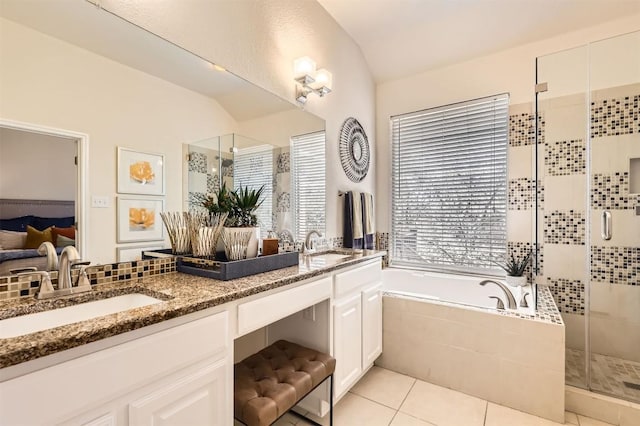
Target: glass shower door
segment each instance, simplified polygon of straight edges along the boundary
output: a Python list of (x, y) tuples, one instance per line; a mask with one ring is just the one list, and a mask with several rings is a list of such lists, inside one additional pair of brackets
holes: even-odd
[(536, 93), (538, 124), (538, 152), (537, 177), (539, 197), (537, 222), (541, 259), (537, 280), (538, 284), (549, 286), (565, 324), (565, 375), (567, 384), (588, 388), (588, 371), (587, 364), (588, 342), (586, 338), (587, 294), (586, 289), (589, 277), (586, 223), (588, 195), (587, 162), (587, 111), (589, 107), (588, 84), (588, 47), (584, 46), (537, 58), (537, 80)]
[(592, 43), (589, 47), (589, 87), (590, 103), (589, 116), (590, 242), (589, 312), (588, 321), (590, 356), (589, 385), (592, 390), (640, 403), (640, 31), (621, 36)]

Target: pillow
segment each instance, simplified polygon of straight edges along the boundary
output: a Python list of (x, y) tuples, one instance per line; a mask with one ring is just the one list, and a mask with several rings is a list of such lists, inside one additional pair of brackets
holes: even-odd
[(39, 230), (43, 230), (47, 228), (52, 226), (59, 227), (63, 228), (70, 227), (75, 224), (75, 217), (71, 216), (72, 217), (47, 218), (35, 216), (32, 223), (30, 225)]
[(57, 238), (56, 247), (60, 248), (68, 246), (75, 246), (75, 239), (68, 238), (63, 235), (58, 235)]
[(48, 228), (43, 231), (39, 231), (31, 226), (27, 226), (27, 235), (26, 242), (24, 248), (27, 249), (36, 249), (44, 242), (51, 242), (53, 245), (52, 228)]
[(15, 218), (7, 219), (0, 219), (0, 229), (5, 230), (20, 232), (26, 232), (26, 227), (33, 224), (35, 217), (30, 215), (28, 216), (24, 216)]
[(74, 226), (67, 228), (61, 228), (55, 227), (51, 229), (53, 242), (54, 246), (59, 247), (58, 240), (59, 236), (63, 236), (71, 240), (75, 240), (75, 236), (76, 230)]
[(25, 245), (27, 236), (27, 232), (16, 232), (12, 231), (0, 230), (0, 250), (8, 250), (23, 249)]

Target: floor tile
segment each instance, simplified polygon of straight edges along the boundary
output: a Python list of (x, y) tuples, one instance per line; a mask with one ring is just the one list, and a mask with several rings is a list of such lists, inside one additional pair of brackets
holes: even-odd
[[(390, 408), (374, 402), (360, 396), (351, 393), (347, 393), (334, 408), (334, 426), (388, 426), (397, 411)], [(315, 416), (308, 414), (310, 418), (324, 425), (329, 425), (329, 416), (320, 419)], [(303, 426), (311, 424), (302, 420), (296, 425)]]
[(561, 424), (539, 417), (516, 410), (489, 402), (488, 404), (486, 416), (485, 426), (556, 426), (560, 426)]
[(409, 392), (416, 380), (414, 378), (404, 375), (382, 368), (374, 366), (351, 390), (351, 392), (397, 410), (400, 406)]
[(392, 422), (389, 426), (434, 426), (433, 424), (416, 418), (400, 412), (397, 413)]
[(575, 413), (565, 411), (565, 424), (570, 425), (577, 425), (579, 426), (579, 424), (577, 416)]
[(481, 399), (425, 382), (418, 379), (399, 410), (404, 413), (435, 424), (439, 426), (483, 426), (487, 402)]
[(614, 426), (609, 423), (604, 422), (590, 418), (579, 415), (578, 414), (579, 425), (582, 426)]

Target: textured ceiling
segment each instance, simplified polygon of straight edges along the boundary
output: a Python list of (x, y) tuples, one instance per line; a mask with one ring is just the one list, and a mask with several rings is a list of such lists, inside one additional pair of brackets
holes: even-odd
[(376, 81), (382, 82), (444, 66), (579, 29), (640, 12), (640, 0), (317, 0), (352, 37), (360, 46)]

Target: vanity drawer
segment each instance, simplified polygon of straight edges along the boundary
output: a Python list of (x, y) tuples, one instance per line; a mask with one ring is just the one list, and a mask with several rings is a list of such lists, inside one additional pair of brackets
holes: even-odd
[(294, 288), (270, 295), (265, 296), (258, 299), (238, 305), (238, 335), (240, 336), (267, 325), (326, 299), (330, 298), (331, 294), (331, 277), (327, 277), (301, 285)]
[(381, 264), (379, 260), (372, 261), (373, 262), (346, 272), (339, 273), (335, 275), (334, 293), (334, 297), (338, 298), (351, 292), (354, 291), (364, 285), (381, 282), (382, 278), (381, 271)]

